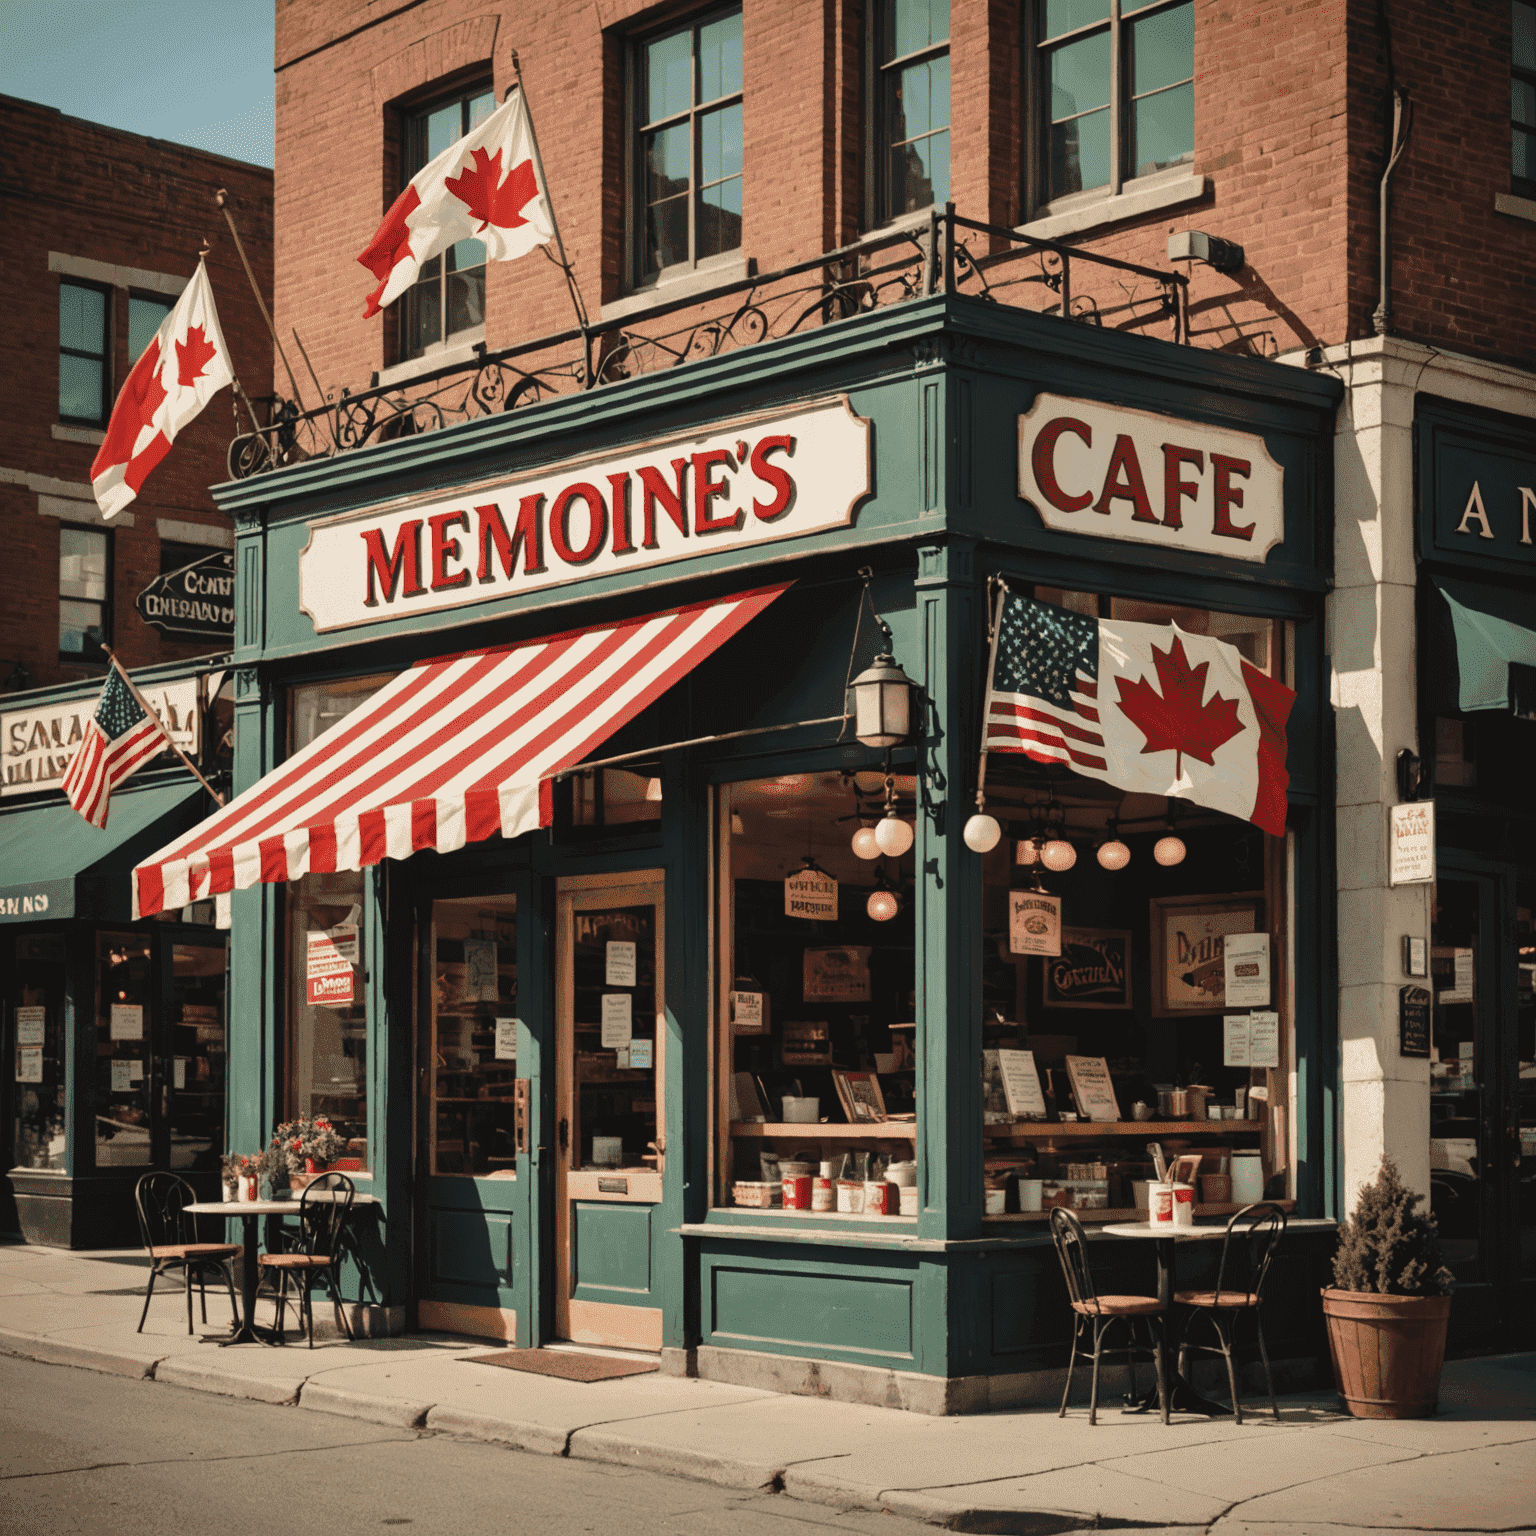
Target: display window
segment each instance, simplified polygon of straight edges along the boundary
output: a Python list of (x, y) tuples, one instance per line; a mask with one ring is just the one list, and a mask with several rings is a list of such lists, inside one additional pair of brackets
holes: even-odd
[(225, 1003), (227, 954), (223, 940), (213, 943), (174, 942), (171, 946), (171, 992), (169, 1022), (169, 1058), (165, 1101), (169, 1119), (170, 1165), (173, 1169), (208, 1169), (216, 1166), (224, 1143), (225, 1090), (227, 1061)]
[(64, 1012), (65, 992), (65, 943), (61, 933), (16, 938), (11, 1000), (15, 1042), (13, 1167), (64, 1171), (66, 1167), (65, 1044)]
[(722, 786), (719, 792), (718, 1116), (729, 1132), (718, 1140), (717, 1205), (882, 1221), (917, 1214), (915, 940), (912, 851), (915, 781), (910, 774), (822, 772), (778, 776)]
[(151, 940), (143, 934), (102, 932), (96, 939), (96, 1161), (98, 1168), (147, 1165), (152, 1161), (150, 1111), (151, 1016), (152, 1012)]

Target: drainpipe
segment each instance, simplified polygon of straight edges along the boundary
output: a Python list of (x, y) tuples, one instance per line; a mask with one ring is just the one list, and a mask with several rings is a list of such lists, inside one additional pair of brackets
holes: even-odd
[(1389, 298), (1390, 286), (1390, 248), (1388, 223), (1391, 177), (1406, 146), (1411, 127), (1412, 111), (1406, 87), (1393, 87), (1393, 126), (1390, 154), (1380, 182), (1379, 197), (1379, 299), (1372, 316), (1373, 330), (1378, 335), (1387, 335), (1390, 312)]

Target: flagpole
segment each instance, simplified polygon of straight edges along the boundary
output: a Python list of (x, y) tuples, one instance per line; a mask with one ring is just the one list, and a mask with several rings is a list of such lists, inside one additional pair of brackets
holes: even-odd
[(1006, 581), (1000, 577), (994, 577), (998, 590), (992, 618), (989, 640), (989, 659), (985, 683), (976, 801), (978, 812), (985, 812), (985, 783), (988, 761), (987, 700), (993, 689), (1002, 607), (1008, 591)]
[[(523, 79), (518, 52), (514, 49), (511, 56), (512, 65), (517, 78), (515, 86), (523, 95), (532, 150), (538, 176), (548, 210), (560, 260), (585, 343), (590, 325), (564, 246), (538, 143), (531, 105)], [(587, 368), (590, 383), (591, 366), (590, 351), (588, 347)]]
[(297, 381), (272, 321), (243, 247), (238, 231), (226, 202), (228, 195), (226, 189), (220, 187), (215, 194), (215, 200), (226, 220), (260, 312), (289, 378), (295, 401), (305, 410)]
[(111, 665), (121, 677), (134, 698), (149, 717), (155, 720), (171, 749), (175, 753), (209, 793), (221, 808), (225, 803), (223, 796), (213, 788), (191, 760), (174, 741), (158, 714), (141, 693), (110, 647), (103, 646), (102, 649), (108, 657)]

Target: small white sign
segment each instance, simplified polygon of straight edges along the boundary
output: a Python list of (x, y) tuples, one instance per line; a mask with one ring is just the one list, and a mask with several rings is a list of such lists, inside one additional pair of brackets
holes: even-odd
[(1015, 1118), (1044, 1119), (1048, 1112), (1032, 1050), (998, 1049), (999, 1068), (1003, 1088), (1010, 1112)]
[(1011, 953), (1025, 955), (1061, 956), (1061, 898), (1050, 893), (1025, 890), (1009, 892), (1009, 946)]
[(178, 1091), (184, 1090), (186, 1085), (186, 1076), (187, 1058), (177, 1057), (173, 1059), (173, 1088)]
[(1458, 1058), (1463, 1061), (1475, 1060), (1476, 1049), (1475, 1040), (1463, 1040), (1458, 1042)]
[[(1452, 949), (1453, 969), (1452, 984), (1435, 995), (1437, 1004), (1468, 1003), (1475, 1001), (1475, 978), (1474, 951), (1469, 947)], [(1445, 952), (1439, 949), (1438, 954), (1443, 957)]]
[(494, 1054), (496, 1060), (515, 1061), (517, 1056), (517, 1044), (519, 1020), (515, 1018), (497, 1018), (495, 1022), (495, 1043)]
[(46, 1008), (37, 1006), (16, 1008), (17, 1042), (21, 1045), (41, 1045), (45, 1040)]
[(144, 1063), (139, 1060), (130, 1060), (128, 1064), (130, 1085), (138, 1085), (144, 1081)]
[(109, 1039), (116, 1041), (136, 1041), (143, 1039), (143, 1009), (141, 1005), (125, 1004), (114, 1004), (110, 1006), (109, 1023)]
[(110, 1065), (110, 1091), (114, 1093), (121, 1093), (130, 1091), (132, 1087), (132, 1079), (130, 1073), (130, 1063), (125, 1060), (113, 1060)]
[(633, 1038), (629, 1046), (629, 1064), (631, 1068), (639, 1070), (650, 1070), (654, 1067), (653, 1040), (649, 1038)]
[(629, 1046), (633, 1031), (632, 1014), (632, 998), (630, 993), (604, 993), (601, 1000), (601, 1048), (613, 1049)]
[(41, 1083), (43, 1079), (43, 1052), (41, 1046), (23, 1046), (18, 1049), (17, 1060), (16, 1081), (22, 1083)]
[(605, 985), (617, 987), (637, 986), (636, 944), (632, 941), (608, 941), (606, 945), (605, 970)]
[(838, 882), (820, 870), (804, 868), (787, 877), (784, 884), (785, 900), (785, 915), (810, 920), (836, 920), (838, 916)]
[(1435, 856), (1435, 806), (1433, 801), (1420, 801), (1389, 807), (1389, 885), (1394, 886), (1419, 883), (1432, 883), (1436, 879)]
[(1241, 934), (1227, 934), (1224, 938), (1225, 1004), (1236, 1007), (1266, 1007), (1270, 1001), (1270, 946), (1267, 932)]
[(359, 941), (359, 926), (354, 923), (345, 923), (329, 929), (328, 933), (337, 956), (349, 964), (357, 964), (360, 958)]
[(763, 993), (734, 990), (730, 995), (733, 1031), (737, 1034), (761, 1034), (764, 1028)]
[(1224, 1016), (1224, 1036), (1223, 1065), (1229, 1067), (1247, 1067), (1251, 1065), (1251, 1040), (1249, 1016), (1245, 1014)]
[(1250, 1015), (1250, 1065), (1254, 1067), (1267, 1067), (1276, 1068), (1280, 1067), (1279, 1042), (1279, 1013), (1272, 1011), (1252, 1011)]

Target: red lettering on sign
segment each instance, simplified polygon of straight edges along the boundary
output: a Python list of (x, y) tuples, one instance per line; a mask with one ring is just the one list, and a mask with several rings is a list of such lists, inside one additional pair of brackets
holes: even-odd
[(1131, 437), (1119, 433), (1114, 446), (1100, 496), (1094, 507), (1095, 512), (1110, 515), (1112, 501), (1129, 500), (1134, 503), (1133, 521), (1156, 523), (1157, 519), (1151, 508), (1138, 458)]
[(449, 573), (448, 561), (462, 559), (462, 550), (458, 539), (448, 535), (447, 529), (456, 526), (468, 534), (469, 520), (467, 512), (459, 511), (435, 515), (427, 519), (431, 534), (431, 589), (437, 591), (461, 587), (469, 584), (472, 579), (468, 570)]
[(1035, 480), (1041, 492), (1050, 503), (1060, 511), (1073, 512), (1089, 506), (1093, 499), (1091, 490), (1075, 496), (1064, 491), (1057, 480), (1054, 463), (1055, 447), (1060, 436), (1069, 432), (1078, 437), (1087, 447), (1092, 445), (1092, 430), (1087, 424), (1076, 418), (1060, 417), (1046, 424), (1037, 435), (1032, 452), (1032, 464)]
[(794, 503), (795, 484), (787, 469), (769, 462), (767, 456), (773, 452), (781, 452), (788, 456), (793, 456), (796, 440), (792, 435), (774, 435), (763, 438), (752, 450), (750, 463), (752, 471), (762, 482), (773, 490), (773, 499), (767, 502), (753, 501), (753, 514), (759, 521), (770, 522), (786, 513)]
[[(581, 565), (589, 562), (598, 554), (606, 540), (608, 523), (606, 503), (597, 488), (589, 483), (579, 482), (563, 489), (557, 496), (550, 511), (549, 530), (550, 542), (562, 561), (569, 565)], [(570, 537), (569, 521), (572, 505), (579, 500), (586, 503), (588, 522), (587, 542), (578, 549), (573, 547)]]
[(1165, 443), (1161, 445), (1164, 458), (1164, 526), (1174, 529), (1183, 527), (1181, 504), (1186, 497), (1192, 499), (1198, 494), (1200, 483), (1182, 480), (1182, 465), (1190, 464), (1203, 474), (1205, 454), (1199, 450)]
[(382, 587), (384, 602), (395, 601), (397, 586), (401, 588), (401, 595), (407, 598), (423, 595), (427, 589), (420, 583), (420, 533), (423, 526), (421, 519), (402, 522), (398, 531), (393, 552), (387, 554), (382, 531), (376, 527), (361, 531), (366, 551), (366, 587), (365, 606), (378, 606), (376, 581)]
[(479, 518), (478, 540), (479, 558), (476, 579), (481, 584), (494, 581), (497, 575), (492, 555), (493, 547), (506, 579), (511, 579), (519, 547), (523, 550), (524, 574), (538, 574), (546, 570), (542, 549), (542, 496), (535, 494), (521, 498), (515, 527), (510, 536), (497, 504), (493, 503), (478, 506), (474, 509)]
[(1214, 515), (1213, 532), (1218, 535), (1246, 540), (1251, 540), (1255, 524), (1239, 526), (1233, 523), (1229, 508), (1243, 506), (1243, 489), (1231, 485), (1231, 477), (1235, 475), (1247, 478), (1251, 471), (1251, 462), (1214, 452), (1210, 455), (1214, 474)]
[(662, 477), (662, 471), (652, 466), (641, 466), (638, 471), (642, 492), (642, 545), (648, 549), (657, 549), (655, 507), (661, 506), (683, 537), (688, 535), (686, 507), (686, 480), (689, 464), (685, 457), (670, 461), (676, 487), (675, 492)]
[(744, 520), (744, 511), (736, 510), (727, 514), (713, 515), (709, 509), (712, 500), (730, 496), (730, 485), (727, 479), (715, 480), (711, 478), (711, 471), (717, 464), (736, 468), (736, 462), (729, 449), (715, 449), (693, 454), (695, 533), (701, 535), (716, 532), (740, 529)]
[(630, 480), (628, 472), (607, 476), (612, 492), (612, 542), (611, 547), (614, 554), (633, 553), (636, 547), (632, 542), (629, 486)]

